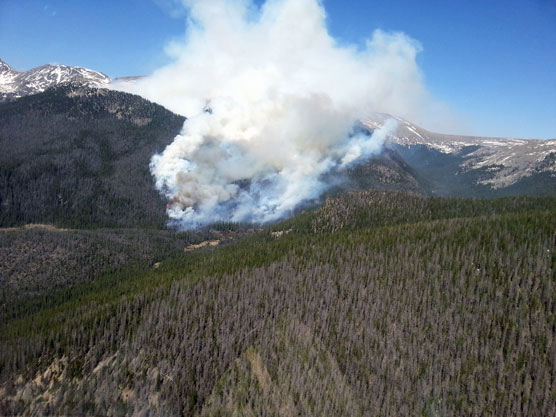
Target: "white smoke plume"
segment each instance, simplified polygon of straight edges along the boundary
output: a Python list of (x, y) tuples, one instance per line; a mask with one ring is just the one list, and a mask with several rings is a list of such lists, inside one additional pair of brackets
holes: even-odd
[(143, 96), (187, 117), (182, 131), (162, 153), (152, 158), (151, 169), (157, 187), (169, 200), (168, 215), (185, 227), (194, 227), (218, 221), (268, 222), (287, 215), (304, 200), (318, 197), (327, 186), (322, 179), (324, 174), (361, 162), (380, 149), (386, 136), (396, 127), (393, 120), (371, 136), (356, 129), (357, 121), (377, 111), (409, 117), (429, 101), (416, 60), (420, 45), (402, 33), (386, 33), (376, 29), (364, 47), (342, 45), (328, 34), (324, 7), (316, 0), (270, 0), (258, 7), (248, 0), (182, 0), (188, 16), (187, 31), (183, 42), (175, 42), (168, 48), (175, 62), (125, 89)]

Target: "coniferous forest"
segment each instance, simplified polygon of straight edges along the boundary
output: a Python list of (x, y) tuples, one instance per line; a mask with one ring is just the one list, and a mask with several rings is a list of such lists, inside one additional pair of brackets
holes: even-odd
[[(96, 279), (77, 281), (5, 301), (1, 338), (1, 415), (358, 415), (439, 416), (550, 416), (556, 413), (556, 199), (551, 197), (492, 200), (441, 199), (408, 194), (368, 191), (330, 199), (322, 207), (224, 244), (171, 253), (155, 267), (132, 266), (109, 270)], [(4, 232), (7, 239), (20, 232)]]
[(148, 167), (149, 157), (169, 144), (184, 119), (132, 95), (67, 86), (0, 105), (0, 114), (0, 276), (0, 416), (428, 416), (556, 416), (556, 197), (508, 197), (495, 200), (429, 197), (415, 175), (403, 174), (403, 165), (393, 153), (355, 170), (345, 189), (332, 189), (327, 197), (283, 221), (269, 226), (221, 223), (195, 230), (180, 231), (167, 227), (163, 200), (153, 188)]

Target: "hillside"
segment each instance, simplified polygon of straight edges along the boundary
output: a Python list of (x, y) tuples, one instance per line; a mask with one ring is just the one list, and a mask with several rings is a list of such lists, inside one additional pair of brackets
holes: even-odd
[(228, 245), (176, 254), (161, 262), (159, 268), (140, 271), (121, 270), (90, 283), (79, 284), (63, 290), (48, 290), (32, 310), (5, 306), (13, 313), (0, 330), (0, 414), (34, 415), (55, 414), (90, 415), (255, 415), (540, 416), (556, 415), (556, 326), (556, 201), (554, 197), (483, 200), (442, 199), (402, 193), (362, 192), (331, 199), (323, 206)]
[(170, 231), (135, 229), (97, 229), (93, 230), (59, 229), (44, 225), (26, 225), (25, 227), (0, 229), (0, 319), (10, 312), (5, 308), (8, 303), (12, 305), (17, 301), (41, 298), (44, 293), (65, 288), (77, 284), (94, 280), (105, 274), (132, 267), (138, 270), (149, 269), (158, 261), (182, 251), (184, 247), (191, 243), (214, 237), (208, 233), (176, 234)]
[[(424, 190), (433, 195), (446, 196), (491, 198), (518, 195), (556, 195), (556, 139), (546, 140), (460, 136), (442, 134), (429, 131), (398, 117), (394, 117), (398, 122), (398, 129), (387, 139), (386, 148), (395, 152), (414, 170)], [(385, 121), (394, 116), (379, 113), (361, 122), (371, 131), (384, 125)]]
[(45, 92), (0, 105), (0, 227), (19, 225), (30, 223), (49, 223), (64, 227), (160, 227), (166, 223), (165, 203), (154, 188), (149, 169), (149, 161), (154, 153), (162, 151), (180, 130), (185, 119), (139, 97), (113, 91), (89, 88), (72, 84), (51, 89)]

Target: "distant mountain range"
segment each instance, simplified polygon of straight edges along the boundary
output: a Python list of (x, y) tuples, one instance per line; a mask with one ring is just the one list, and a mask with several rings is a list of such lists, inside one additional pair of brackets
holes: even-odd
[(68, 83), (77, 83), (87, 87), (100, 88), (108, 87), (112, 82), (122, 86), (133, 83), (144, 76), (125, 76), (112, 79), (104, 73), (81, 67), (56, 64), (49, 64), (41, 66), (22, 72), (16, 71), (4, 61), (0, 59), (0, 103), (10, 101), (22, 97), (43, 92), (49, 88)]
[(2, 60), (0, 60), (0, 102), (13, 100), (21, 97), (42, 92), (51, 87), (70, 82), (76, 82), (91, 87), (106, 87), (111, 81), (110, 77), (102, 73), (92, 70), (84, 68), (64, 65), (53, 65), (51, 64), (40, 66), (24, 72), (19, 72), (15, 70)]
[[(329, 194), (366, 189), (409, 191), (438, 196), (477, 197), (496, 197), (514, 195), (556, 195), (556, 140), (545, 140), (477, 137), (448, 135), (430, 132), (396, 116), (399, 123), (397, 131), (389, 137), (381, 154), (366, 163), (339, 174), (345, 177)], [(36, 99), (43, 106), (48, 96), (65, 104), (63, 114), (70, 111), (72, 105), (90, 110), (99, 106), (108, 106), (104, 109), (97, 109), (98, 117), (106, 117), (105, 113), (121, 118), (121, 114), (113, 114), (113, 109), (126, 109), (125, 118), (139, 123), (145, 115), (133, 113), (151, 104), (145, 100), (123, 93), (104, 92), (100, 101), (94, 89), (107, 87), (112, 83), (130, 83), (141, 77), (123, 77), (112, 80), (104, 74), (85, 68), (60, 65), (46, 65), (23, 72), (17, 72), (0, 59), (0, 102), (14, 101), (18, 98), (39, 93), (56, 86), (71, 84), (71, 88)], [(362, 121), (363, 127), (371, 133), (393, 115), (376, 114), (370, 118)], [(31, 117), (24, 108), (19, 118)], [(125, 104), (131, 99), (137, 106), (128, 108)], [(171, 139), (172, 133), (167, 132), (167, 140)], [(52, 120), (43, 120), (48, 124)]]
[[(489, 197), (530, 194), (541, 195), (556, 194), (556, 139), (548, 140), (461, 136), (441, 134), (428, 131), (396, 116), (399, 123), (396, 133), (387, 139), (386, 148), (396, 152), (416, 172), (420, 182), (431, 194), (443, 196)], [(377, 114), (361, 123), (371, 131), (382, 126), (385, 121), (393, 116), (382, 114)]]

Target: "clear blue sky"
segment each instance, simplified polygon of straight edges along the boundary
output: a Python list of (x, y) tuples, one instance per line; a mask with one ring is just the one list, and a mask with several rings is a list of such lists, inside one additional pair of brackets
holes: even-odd
[[(421, 42), (424, 50), (418, 59), (428, 86), (433, 95), (446, 103), (468, 123), (470, 133), (479, 135), (552, 138), (556, 137), (556, 0), (406, 0), (370, 1), (324, 0), (331, 34), (347, 43), (361, 43), (376, 29), (402, 31)], [(185, 19), (173, 16), (161, 4), (169, 0), (0, 0), (0, 57), (17, 70), (25, 70), (40, 65), (53, 62), (83, 66), (104, 72), (112, 77), (147, 74), (167, 61), (163, 49), (166, 42), (185, 33)]]

